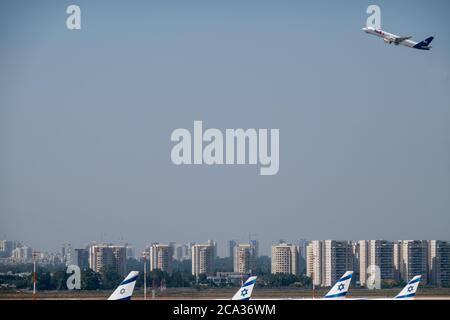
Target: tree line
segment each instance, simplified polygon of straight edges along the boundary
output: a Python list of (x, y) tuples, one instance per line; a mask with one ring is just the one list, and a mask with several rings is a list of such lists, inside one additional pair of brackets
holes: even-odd
[[(191, 260), (185, 260), (183, 261), (173, 261), (173, 272), (170, 274), (160, 270), (147, 271), (146, 285), (148, 289), (164, 287), (192, 287), (233, 286), (233, 284), (228, 282), (217, 284), (211, 281), (204, 273), (197, 278), (191, 274)], [(270, 269), (270, 257), (259, 257), (255, 269), (252, 273), (258, 276), (257, 287), (286, 287), (290, 286), (303, 287), (311, 287), (312, 283), (310, 278), (304, 275), (280, 274), (271, 274)], [(119, 275), (115, 270), (106, 268), (100, 272), (96, 272), (88, 268), (81, 270), (81, 290), (113, 290), (123, 279), (123, 275)], [(12, 286), (18, 289), (31, 289), (33, 285), (32, 264), (0, 265), (0, 284), (4, 287)], [(64, 264), (39, 266), (37, 269), (37, 290), (67, 290), (67, 280), (70, 274), (66, 273), (66, 267)], [(144, 284), (143, 262), (135, 259), (128, 259), (127, 264), (127, 270), (137, 270), (141, 271), (136, 284), (136, 288), (142, 288)], [(224, 272), (232, 270), (231, 258), (216, 258), (215, 271), (220, 271)], [(385, 280), (382, 284), (383, 288), (395, 287), (402, 284), (392, 281)]]

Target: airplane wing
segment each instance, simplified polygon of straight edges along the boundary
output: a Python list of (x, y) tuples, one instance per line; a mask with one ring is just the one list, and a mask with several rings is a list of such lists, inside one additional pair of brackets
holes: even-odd
[(412, 38), (411, 36), (407, 36), (405, 37), (399, 37), (395, 38), (394, 43), (398, 44), (406, 40), (408, 40)]

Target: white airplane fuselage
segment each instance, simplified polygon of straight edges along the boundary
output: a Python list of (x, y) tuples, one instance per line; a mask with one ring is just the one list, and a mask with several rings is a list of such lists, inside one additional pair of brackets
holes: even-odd
[(415, 42), (408, 39), (412, 37), (403, 37), (384, 31), (380, 29), (376, 29), (371, 27), (367, 27), (362, 29), (366, 33), (377, 36), (383, 39), (385, 43), (398, 45), (401, 44), (407, 47), (423, 50), (430, 50), (432, 47), (429, 45), (433, 39), (433, 37), (430, 37), (425, 40), (421, 42)]

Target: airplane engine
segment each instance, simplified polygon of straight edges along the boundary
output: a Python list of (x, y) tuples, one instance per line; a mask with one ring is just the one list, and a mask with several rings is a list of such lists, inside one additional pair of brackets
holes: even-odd
[(385, 43), (390, 44), (392, 44), (392, 40), (388, 39), (383, 39)]

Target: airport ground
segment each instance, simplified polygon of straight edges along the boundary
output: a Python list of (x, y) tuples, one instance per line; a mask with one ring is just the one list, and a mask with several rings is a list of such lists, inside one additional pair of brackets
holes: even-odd
[[(157, 292), (154, 299), (170, 300), (197, 299), (230, 299), (238, 288), (217, 288), (207, 289), (185, 288), (167, 288), (166, 292)], [(37, 293), (36, 299), (49, 300), (99, 300), (106, 299), (112, 293), (109, 291), (41, 291)], [(255, 288), (252, 298), (256, 299), (284, 299), (313, 298), (312, 290), (299, 288), (288, 287), (284, 288)], [(392, 298), (401, 290), (400, 288), (376, 290), (358, 289), (353, 288), (349, 291), (348, 298)], [(419, 288), (416, 298), (416, 300), (450, 300), (450, 288)], [(32, 291), (6, 291), (0, 292), (0, 300), (11, 300), (33, 299)], [(143, 290), (134, 290), (133, 299), (138, 300), (144, 299)], [(320, 298), (324, 296), (328, 290), (324, 289), (315, 290), (315, 297)], [(151, 290), (148, 290), (147, 299), (152, 299), (152, 295)]]

